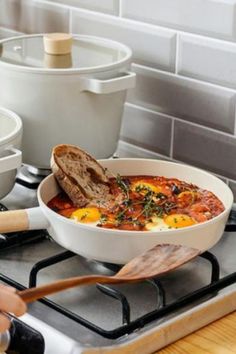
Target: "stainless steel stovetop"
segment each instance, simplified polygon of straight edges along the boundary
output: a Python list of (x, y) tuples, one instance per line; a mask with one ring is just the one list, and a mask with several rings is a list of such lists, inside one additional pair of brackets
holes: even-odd
[[(116, 339), (109, 339), (91, 330), (42, 303), (37, 302), (29, 306), (29, 315), (22, 316), (22, 320), (43, 332), (46, 343), (45, 353), (69, 354), (84, 353), (122, 352), (149, 353), (160, 347), (159, 343), (149, 339), (149, 345), (145, 345), (145, 338), (170, 322), (212, 301), (213, 297), (219, 297), (231, 291), (236, 289), (236, 284), (231, 285), (217, 293), (209, 294), (202, 299), (198, 299), (192, 304), (179, 309), (175, 308), (172, 312), (143, 326), (146, 314), (150, 314), (162, 306), (164, 301), (169, 304), (198, 289), (208, 285), (211, 280), (211, 265), (207, 259), (199, 257), (197, 259), (162, 277), (156, 283), (148, 281), (137, 284), (111, 286), (115, 291), (115, 297), (104, 295), (105, 288), (100, 290), (98, 286), (88, 286), (65, 291), (48, 298), (68, 311), (74, 313), (95, 326), (109, 333), (121, 326), (126, 327), (121, 321), (128, 322), (130, 313), (130, 321), (134, 323), (137, 318), (143, 318), (133, 333), (123, 335)], [(0, 273), (21, 285), (28, 287), (30, 270), (38, 262), (66, 251), (48, 237), (44, 237), (44, 230), (42, 236), (29, 243), (23, 244), (0, 251)], [(43, 284), (57, 279), (80, 275), (96, 273), (112, 274), (114, 272), (101, 264), (75, 255), (63, 261), (40, 270), (37, 276), (37, 284)], [(236, 246), (236, 232), (225, 232), (221, 240), (210, 252), (217, 257), (220, 267), (220, 278), (236, 271), (236, 263), (234, 253)], [(31, 207), (37, 205), (36, 192), (17, 184), (12, 192), (5, 198), (0, 201), (10, 209)], [(122, 302), (124, 308), (128, 307), (122, 316)], [(216, 266), (212, 275), (218, 271)], [(120, 300), (116, 299), (118, 293)], [(135, 351), (129, 349), (136, 347)], [(59, 332), (53, 332), (54, 328)]]

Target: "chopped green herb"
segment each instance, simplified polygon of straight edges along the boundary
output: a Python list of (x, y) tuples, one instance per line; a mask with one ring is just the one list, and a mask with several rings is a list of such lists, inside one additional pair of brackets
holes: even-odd
[(129, 187), (124, 181), (119, 174), (117, 174), (116, 181), (117, 184), (124, 193), (126, 194), (128, 200), (129, 198)]
[(143, 191), (149, 192), (152, 191), (151, 188), (142, 184), (138, 184), (140, 185), (136, 186), (135, 190), (138, 194), (139, 193)]
[(167, 198), (168, 197), (164, 194), (160, 192), (158, 193), (156, 193), (155, 196), (156, 198), (161, 199), (163, 200)]
[(100, 219), (100, 223), (102, 224), (106, 222), (108, 218), (107, 215), (103, 214), (101, 214)]

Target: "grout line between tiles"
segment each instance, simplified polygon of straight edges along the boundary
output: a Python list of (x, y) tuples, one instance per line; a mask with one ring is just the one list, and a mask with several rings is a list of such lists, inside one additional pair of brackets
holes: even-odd
[[(169, 160), (173, 162), (179, 163), (191, 166), (194, 166), (201, 169), (201, 167), (197, 167), (197, 166), (174, 158), (170, 158), (170, 157), (159, 153), (153, 152), (155, 151), (145, 149), (137, 145), (129, 143), (123, 140), (119, 140), (118, 146), (120, 144), (122, 148), (122, 144), (126, 149), (130, 150), (129, 149), (138, 151), (142, 151), (149, 154), (149, 153), (154, 157), (158, 158), (158, 157)], [(224, 176), (217, 173), (213, 172), (209, 170), (203, 169), (206, 171), (218, 177), (219, 178), (223, 179), (227, 182), (228, 180), (228, 182), (233, 181), (231, 182), (236, 183), (236, 181), (228, 178)]]
[(122, 12), (123, 14), (122, 7), (122, 0), (119, 0), (119, 10), (118, 17), (122, 18)]
[[(224, 42), (230, 44), (234, 46), (236, 45), (236, 39), (229, 40), (212, 36), (209, 34), (201, 34), (189, 31), (189, 32), (182, 30), (177, 29), (173, 27), (163, 26), (163, 25), (151, 23), (130, 18), (123, 17), (122, 12), (122, 0), (118, 0), (120, 1), (119, 13), (119, 17), (122, 18), (123, 20), (128, 21), (135, 24), (136, 23), (146, 25), (147, 27), (161, 29), (174, 32), (179, 34), (188, 35), (194, 37), (196, 37), (213, 41), (220, 43), (220, 42)], [(39, 3), (43, 3), (56, 7), (60, 7), (65, 9), (69, 9), (69, 8), (87, 13), (89, 14), (90, 13), (112, 17), (118, 17), (114, 15), (105, 13), (99, 11), (86, 9), (78, 7), (72, 5), (68, 5), (59, 3), (55, 3), (54, 1), (48, 0), (35, 0)]]
[(55, 1), (45, 0), (38, 0), (34, 1), (37, 2), (43, 4), (49, 5), (56, 8), (60, 8), (67, 9), (67, 11), (70, 7), (69, 5), (58, 3), (53, 2)]
[(72, 30), (72, 9), (69, 9), (69, 33), (73, 33)]
[[(151, 24), (151, 23), (144, 22), (135, 20), (129, 18), (121, 17), (119, 17), (119, 14), (117, 15), (102, 12), (94, 10), (77, 7), (70, 5), (55, 4), (54, 2), (51, 2), (47, 0), (40, 0), (47, 4), (51, 5), (55, 7), (60, 7), (68, 9), (70, 9), (76, 13), (80, 13), (86, 16), (94, 16), (99, 19), (100, 18), (108, 19), (116, 21), (120, 21), (134, 26), (136, 25), (145, 27), (147, 30), (151, 30), (159, 32), (167, 33), (176, 34), (176, 30), (161, 26)], [(122, 5), (120, 9), (119, 7), (119, 12), (122, 16)]]
[(143, 112), (148, 112), (153, 114), (156, 115), (160, 115), (164, 117), (171, 118), (169, 119), (178, 118), (176, 117), (159, 111), (157, 111), (144, 107), (145, 106), (139, 106), (139, 105), (128, 102), (124, 103), (129, 107), (134, 108), (141, 110), (145, 111)]
[(234, 136), (236, 136), (236, 104), (235, 102), (234, 109)]
[(171, 126), (171, 132), (170, 147), (170, 158), (173, 158), (173, 153), (174, 137), (174, 129), (175, 121), (176, 120), (172, 119)]
[(175, 74), (178, 74), (179, 62), (179, 47), (180, 35), (181, 34), (177, 33), (176, 38), (176, 54), (175, 69)]
[(148, 112), (153, 114), (160, 115), (164, 117), (170, 118), (183, 123), (183, 124), (190, 125), (196, 127), (201, 128), (205, 130), (211, 131), (212, 133), (216, 133), (224, 136), (233, 138), (235, 137), (233, 134), (224, 132), (220, 130), (215, 129), (205, 125), (201, 125), (190, 121), (187, 121), (178, 117), (171, 115), (158, 111), (153, 110), (145, 107), (144, 106), (140, 106), (132, 103), (126, 102), (126, 105), (130, 107), (131, 107)]
[(221, 90), (224, 90), (230, 92), (236, 93), (236, 90), (228, 87), (223, 86), (218, 84), (214, 84), (210, 82), (204, 81), (197, 79), (188, 77), (170, 72), (154, 68), (149, 66), (143, 65), (137, 63), (133, 63), (132, 66), (142, 70), (146, 70), (150, 72), (154, 72), (158, 74), (162, 74), (167, 76), (170, 77), (180, 78), (181, 80), (185, 80), (196, 84), (200, 84), (205, 86), (217, 88)]
[(157, 157), (164, 158), (170, 160), (170, 157), (166, 155), (161, 154), (151, 150), (146, 149), (138, 145), (133, 144), (125, 141), (125, 140), (120, 139), (118, 144), (122, 145), (128, 149), (138, 150), (139, 152), (143, 152), (153, 156), (154, 157), (159, 158)]
[(231, 183), (236, 184), (236, 180), (234, 180), (230, 178), (226, 178), (227, 184), (229, 185)]

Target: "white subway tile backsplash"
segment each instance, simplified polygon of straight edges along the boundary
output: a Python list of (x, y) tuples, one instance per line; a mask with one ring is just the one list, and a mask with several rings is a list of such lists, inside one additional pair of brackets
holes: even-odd
[(235, 12), (236, 0), (156, 0), (121, 0), (122, 16), (141, 21), (152, 23), (159, 25), (184, 31), (192, 32), (225, 39), (232, 40), (236, 40), (235, 21)]
[(89, 9), (89, 10), (98, 11), (115, 15), (119, 15), (119, 0), (50, 0), (51, 2), (60, 3), (67, 5), (72, 6)]
[(229, 178), (236, 179), (236, 160), (235, 156), (236, 146), (236, 137), (226, 134), (209, 130), (205, 128), (184, 122), (179, 121), (175, 121), (174, 128), (174, 152), (173, 157), (178, 160), (186, 162), (193, 165), (198, 166), (207, 170)]
[(137, 107), (127, 104), (124, 110), (123, 121), (121, 131), (121, 139), (129, 143), (137, 145), (141, 147), (155, 152), (161, 154), (169, 156), (170, 152), (170, 149), (172, 122), (171, 118), (159, 113), (152, 112), (145, 110), (140, 107)]
[(234, 197), (234, 202), (236, 202), (236, 182), (234, 181), (229, 181), (229, 186), (233, 193)]
[(117, 156), (122, 158), (126, 157), (139, 158), (161, 159), (162, 160), (171, 160), (167, 157), (162, 155), (160, 155), (149, 150), (144, 149), (132, 144), (120, 140), (118, 144), (118, 146), (116, 154)]
[(181, 35), (179, 39), (178, 62), (178, 73), (187, 76), (214, 83), (233, 88), (236, 88), (236, 44), (219, 40), (215, 40), (189, 35)]
[(8, 29), (0, 28), (0, 38), (14, 36), (21, 32), (31, 33), (44, 32), (71, 32), (105, 37), (122, 42), (133, 50), (133, 69), (137, 74), (137, 84), (135, 89), (128, 91), (128, 102), (125, 107), (118, 152), (120, 156), (173, 159), (198, 166), (230, 179), (230, 184), (236, 193), (236, 135), (235, 114), (236, 90), (236, 0), (30, 0), (0, 0), (0, 25)]
[(73, 10), (72, 15), (72, 32), (74, 33), (94, 35), (105, 37), (122, 42), (130, 47), (133, 52), (133, 60), (139, 63), (144, 63), (163, 70), (174, 71), (175, 67), (176, 35), (174, 31), (166, 30), (153, 26), (113, 17), (105, 15), (92, 13), (87, 11), (79, 10)]
[(30, 33), (53, 32), (69, 32), (69, 9), (48, 4), (35, 0), (34, 1), (28, 0), (0, 0), (0, 26), (4, 26), (10, 28), (23, 32)]
[(133, 69), (137, 74), (136, 88), (129, 91), (128, 101), (132, 103), (174, 116), (178, 117), (182, 119), (207, 126), (230, 133), (234, 133), (235, 119), (235, 112), (236, 92), (232, 90), (190, 79), (183, 78), (172, 74), (162, 72), (157, 70), (153, 70), (137, 65), (133, 65)]

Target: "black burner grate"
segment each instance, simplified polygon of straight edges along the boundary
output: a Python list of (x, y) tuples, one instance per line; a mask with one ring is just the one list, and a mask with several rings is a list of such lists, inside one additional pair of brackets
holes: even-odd
[[(73, 314), (59, 305), (56, 305), (58, 311), (69, 316), (68, 317), (107, 338), (114, 339), (138, 329), (144, 326), (144, 324), (148, 323), (153, 320), (159, 318), (160, 312), (161, 310), (168, 313), (169, 305), (164, 304), (166, 296), (165, 291), (160, 280), (159, 279), (145, 280), (152, 284), (159, 300), (157, 304), (157, 309), (133, 321), (130, 320), (130, 309), (131, 307), (127, 298), (124, 294), (111, 286), (97, 284), (97, 288), (104, 293), (104, 294), (113, 298), (120, 302), (122, 313), (122, 326), (119, 327), (110, 331), (105, 330), (99, 327), (94, 325), (76, 314)], [(55, 256), (44, 259), (34, 265), (30, 273), (30, 281), (29, 286), (36, 286), (37, 282), (37, 276), (39, 271), (45, 268), (72, 257), (77, 256), (76, 254), (66, 251)], [(206, 252), (199, 256), (200, 257), (208, 260), (211, 266), (211, 273), (210, 286), (215, 282), (219, 280), (219, 271), (220, 269), (219, 264), (215, 256), (209, 252)], [(44, 298), (44, 303), (55, 308), (55, 303)], [(181, 305), (181, 299), (180, 299), (174, 303), (179, 307), (178, 302), (179, 300)], [(186, 299), (186, 305), (188, 302), (188, 296)]]
[[(208, 260), (211, 267), (211, 277), (209, 285), (208, 285), (177, 300), (170, 304), (166, 304), (165, 298), (166, 298), (164, 287), (159, 279), (146, 280), (152, 284), (156, 292), (158, 301), (156, 310), (150, 312), (132, 321), (130, 319), (130, 305), (128, 300), (124, 294), (118, 290), (106, 285), (97, 284), (97, 288), (107, 296), (114, 298), (120, 302), (122, 314), (122, 325), (110, 331), (105, 330), (90, 322), (78, 315), (50, 300), (45, 298), (40, 300), (39, 301), (74, 321), (84, 326), (98, 334), (106, 338), (115, 339), (126, 334), (132, 333), (133, 331), (143, 327), (145, 325), (183, 307), (188, 305), (229, 285), (236, 281), (236, 273), (219, 280), (219, 265), (215, 256), (209, 252), (206, 252), (199, 256), (200, 257)], [(37, 276), (40, 270), (72, 257), (78, 256), (70, 251), (66, 251), (42, 260), (38, 262), (33, 266), (29, 276), (29, 287), (36, 286), (37, 282)], [(8, 284), (17, 288), (20, 290), (25, 289), (25, 287), (2, 274), (0, 274), (0, 279)]]

